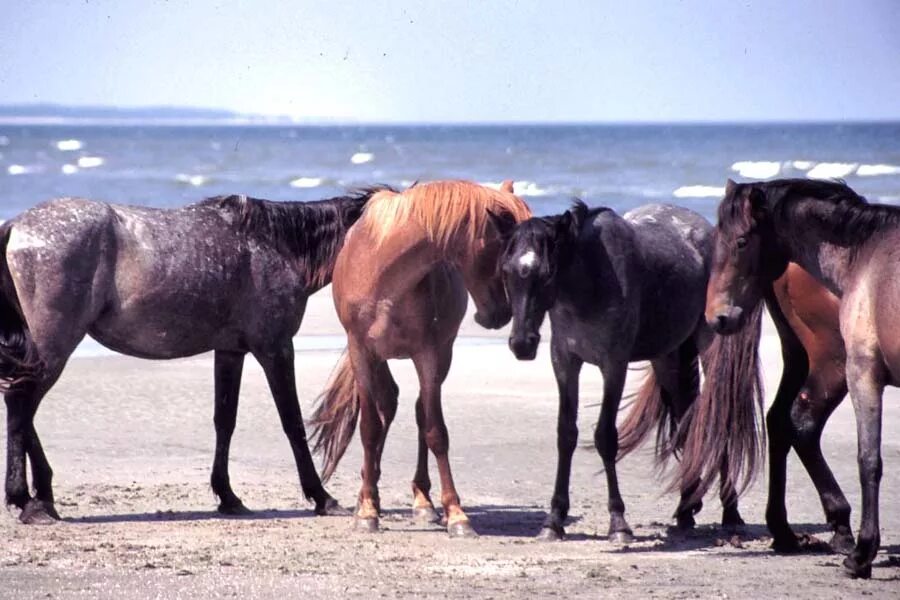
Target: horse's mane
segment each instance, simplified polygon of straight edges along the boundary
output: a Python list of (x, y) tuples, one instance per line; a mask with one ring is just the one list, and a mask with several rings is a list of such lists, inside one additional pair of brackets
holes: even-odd
[(359, 223), (372, 237), (376, 247), (380, 245), (395, 231), (413, 223), (421, 227), (431, 241), (444, 251), (461, 236), (462, 241), (471, 245), (484, 236), (490, 218), (489, 213), (511, 216), (517, 223), (531, 217), (531, 210), (526, 204), (512, 193), (496, 190), (466, 181), (440, 181), (414, 185), (401, 193), (385, 191), (376, 194), (366, 206)]
[(880, 204), (871, 204), (862, 196), (858, 194), (843, 181), (834, 181), (807, 179), (781, 179), (762, 183), (740, 184), (725, 199), (719, 207), (719, 220), (723, 222), (747, 219), (743, 209), (741, 189), (744, 185), (754, 186), (765, 194), (767, 204), (777, 219), (799, 218), (816, 220), (828, 231), (834, 242), (841, 244), (854, 244), (866, 239), (879, 230), (900, 225), (900, 207)]
[(349, 228), (360, 216), (366, 203), (379, 192), (392, 193), (393, 189), (384, 185), (358, 189), (346, 195), (323, 200), (306, 202), (284, 202), (264, 200), (241, 195), (229, 195), (212, 197), (198, 203), (194, 206), (210, 207), (231, 213), (236, 231), (276, 248), (283, 253), (300, 261), (306, 268), (308, 284), (320, 288), (330, 280), (335, 258), (343, 242), (344, 235)]

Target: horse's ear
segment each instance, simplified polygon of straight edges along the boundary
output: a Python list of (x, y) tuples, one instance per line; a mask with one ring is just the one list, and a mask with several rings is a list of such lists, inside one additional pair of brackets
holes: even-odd
[(488, 216), (495, 228), (500, 238), (505, 241), (510, 237), (517, 223), (515, 218), (509, 211), (503, 211), (498, 213), (488, 210)]
[(736, 189), (738, 184), (728, 177), (725, 187), (725, 196), (727, 197), (732, 196)]
[(514, 193), (514, 184), (513, 180), (508, 179), (503, 181), (500, 187), (500, 191), (512, 194)]
[(571, 210), (567, 210), (557, 219), (555, 227), (556, 240), (566, 240), (574, 237), (576, 228), (577, 226), (575, 217)]
[(747, 202), (753, 217), (758, 218), (764, 215), (767, 208), (766, 195), (760, 188), (750, 185), (747, 194)]

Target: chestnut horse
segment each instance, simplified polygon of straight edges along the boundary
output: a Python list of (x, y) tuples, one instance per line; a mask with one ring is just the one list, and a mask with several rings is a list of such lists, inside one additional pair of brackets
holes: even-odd
[(500, 328), (511, 319), (511, 311), (497, 267), (504, 236), (517, 223), (531, 216), (530, 208), (512, 193), (512, 182), (505, 182), (499, 191), (466, 182), (450, 181), (416, 185), (402, 193), (381, 192), (372, 198), (359, 221), (351, 230), (334, 266), (333, 293), (339, 319), (348, 333), (348, 347), (312, 418), (315, 450), (324, 452), (323, 478), (332, 474), (351, 439), (358, 417), (364, 453), (362, 478), (355, 523), (364, 531), (377, 531), (380, 506), (377, 486), (384, 443), (397, 406), (398, 388), (389, 371), (387, 359), (412, 358), (419, 378), (420, 392), (415, 408), (419, 435), (417, 468), (412, 483), (414, 497), (413, 510), (416, 518), (433, 520), (437, 517), (430, 496), (427, 450), (434, 452), (440, 474), (444, 522), (451, 537), (476, 535), (457, 497), (448, 458), (448, 436), (441, 409), (441, 386), (450, 368), (453, 344), (466, 309), (468, 289), (476, 305), (475, 321), (487, 328)]
[(856, 415), (858, 435), (858, 458), (862, 495), (862, 519), (856, 546), (843, 562), (850, 576), (868, 578), (880, 544), (878, 500), (882, 466), (881, 449), (882, 397), (884, 386), (900, 382), (900, 338), (894, 330), (896, 306), (900, 305), (900, 283), (895, 276), (900, 263), (900, 207), (870, 204), (843, 183), (806, 180), (778, 180), (763, 183), (739, 184), (729, 181), (720, 208), (713, 270), (709, 284), (706, 317), (711, 326), (721, 333), (734, 333), (742, 326), (746, 312), (759, 304), (768, 285), (785, 271), (789, 262), (797, 263), (838, 298), (839, 329), (846, 353), (845, 367), (847, 382)]

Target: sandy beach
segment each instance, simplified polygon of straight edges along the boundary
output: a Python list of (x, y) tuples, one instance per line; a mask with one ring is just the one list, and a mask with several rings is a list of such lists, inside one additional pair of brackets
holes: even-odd
[[(637, 541), (625, 548), (607, 542), (606, 488), (600, 461), (592, 447), (578, 450), (573, 463), (570, 539), (558, 544), (534, 540), (549, 504), (556, 462), (556, 391), (545, 340), (535, 363), (518, 363), (505, 346), (505, 332), (486, 332), (467, 316), (444, 393), (444, 409), (450, 432), (452, 466), (464, 505), (481, 537), (473, 540), (449, 540), (442, 528), (417, 526), (408, 516), (415, 451), (414, 401), (417, 390), (412, 364), (405, 360), (390, 365), (401, 388), (400, 407), (385, 449), (382, 479), (383, 533), (367, 535), (351, 531), (351, 518), (318, 518), (300, 495), (296, 470), (259, 366), (248, 358), (231, 458), (231, 479), (236, 492), (256, 514), (247, 518), (220, 518), (208, 481), (214, 446), (211, 354), (164, 363), (121, 357), (73, 358), (59, 383), (43, 402), (35, 422), (54, 470), (57, 507), (64, 521), (51, 526), (22, 526), (10, 510), (0, 515), (0, 598), (146, 598), (421, 597), (471, 598), (508, 597), (710, 597), (831, 598), (900, 596), (900, 438), (900, 393), (890, 388), (885, 396), (881, 507), (882, 547), (870, 581), (849, 581), (840, 570), (841, 556), (829, 554), (775, 556), (764, 523), (765, 473), (740, 501), (747, 533), (734, 545), (718, 530), (719, 499), (708, 496), (696, 532), (686, 535), (666, 530), (678, 498), (662, 493), (649, 446), (620, 462), (620, 484)], [(855, 424), (849, 398), (836, 411), (824, 433), (824, 452), (852, 504), (854, 532), (860, 516)], [(795, 529), (828, 538), (818, 498), (798, 459), (790, 456), (788, 510)], [(339, 356), (337, 350), (302, 350), (296, 356), (299, 393), (305, 416)], [(300, 336), (322, 336), (323, 347), (341, 333), (327, 289), (312, 297)], [(328, 489), (344, 506), (353, 507), (362, 453), (355, 439)], [(584, 368), (579, 426), (586, 447), (598, 414), (601, 388), (597, 369)], [(780, 377), (780, 355), (774, 329), (767, 323), (762, 349), (769, 400)]]

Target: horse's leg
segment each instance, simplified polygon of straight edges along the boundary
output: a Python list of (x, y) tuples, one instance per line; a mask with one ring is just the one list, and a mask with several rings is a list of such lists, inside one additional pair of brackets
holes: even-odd
[(882, 396), (885, 377), (882, 364), (877, 357), (849, 355), (850, 347), (848, 343), (847, 379), (856, 416), (858, 435), (858, 460), (862, 497), (862, 511), (861, 522), (856, 546), (843, 562), (851, 577), (870, 578), (872, 563), (880, 545), (879, 518), (879, 488), (882, 472), (881, 441), (882, 417)]
[(424, 523), (434, 523), (440, 521), (440, 517), (436, 511), (430, 496), (431, 484), (428, 468), (428, 449), (425, 432), (426, 432), (424, 406), (420, 395), (415, 403), (416, 420), (418, 435), (417, 466), (412, 483), (412, 489), (414, 498), (412, 511), (414, 520)]
[(442, 413), (441, 398), (441, 386), (448, 372), (452, 357), (452, 342), (441, 348), (429, 348), (412, 356), (420, 384), (420, 393), (424, 408), (426, 444), (435, 456), (441, 480), (441, 496), (448, 533), (452, 537), (469, 537), (477, 535), (467, 516), (461, 508), (460, 501), (453, 479), (448, 456), (449, 446), (449, 437)]
[(316, 515), (339, 515), (346, 514), (324, 488), (314, 465), (307, 441), (306, 434), (297, 396), (294, 369), (294, 354), (292, 341), (289, 339), (279, 344), (265, 349), (255, 350), (253, 354), (263, 369), (276, 405), (283, 429), (290, 442), (297, 467), (302, 491), (305, 497), (314, 501)]
[(745, 524), (740, 514), (738, 507), (738, 495), (733, 486), (725, 483), (728, 472), (728, 458), (727, 453), (723, 456), (720, 468), (720, 501), (722, 505), (722, 517), (721, 524), (723, 528), (729, 531), (736, 532), (741, 530)]
[[(15, 385), (5, 396), (8, 431), (6, 491), (6, 503), (21, 508), (20, 521), (27, 524), (49, 523), (60, 518), (56, 510), (52, 486), (53, 473), (44, 451), (33, 422), (34, 417), (43, 397), (56, 381), (62, 370), (65, 361), (48, 360), (44, 362), (43, 370), (36, 380)], [(33, 499), (29, 493), (26, 472), (26, 453), (30, 460), (35, 494)]]
[(616, 419), (627, 373), (627, 361), (619, 362), (609, 361), (601, 367), (604, 383), (604, 393), (600, 416), (595, 432), (595, 445), (603, 461), (608, 487), (608, 508), (610, 516), (609, 537), (611, 541), (626, 543), (633, 540), (633, 534), (624, 517), (625, 506), (620, 493), (616, 469), (616, 459), (618, 451), (618, 437), (616, 427)]
[(577, 418), (579, 391), (579, 376), (583, 361), (576, 356), (566, 351), (561, 344), (554, 343), (555, 337), (551, 341), (551, 357), (558, 388), (559, 402), (557, 426), (557, 443), (558, 459), (555, 483), (550, 512), (545, 521), (539, 537), (546, 540), (562, 540), (565, 535), (564, 525), (568, 515), (570, 504), (569, 492), (572, 457), (576, 447), (578, 437)]
[(359, 531), (377, 532), (380, 507), (378, 484), (380, 477), (380, 460), (388, 427), (395, 411), (397, 389), (388, 371), (386, 362), (369, 355), (362, 346), (350, 338), (348, 349), (348, 354), (352, 363), (360, 405), (359, 418), (359, 428), (363, 451), (363, 464), (361, 470), (361, 483), (354, 524)]
[(214, 422), (216, 433), (215, 455), (211, 475), (211, 487), (220, 500), (218, 511), (223, 514), (238, 515), (251, 513), (233, 491), (230, 482), (228, 467), (230, 444), (235, 426), (244, 358), (244, 353), (216, 351), (214, 357), (215, 396), (214, 401)]
[(846, 395), (846, 381), (842, 377), (828, 385), (819, 369), (814, 369), (794, 404), (791, 418), (794, 434), (794, 447), (818, 492), (827, 521), (834, 531), (830, 544), (833, 551), (848, 554), (855, 545), (850, 523), (851, 507), (821, 452), (821, 435), (827, 420)]

